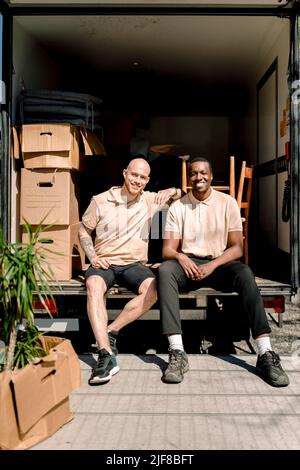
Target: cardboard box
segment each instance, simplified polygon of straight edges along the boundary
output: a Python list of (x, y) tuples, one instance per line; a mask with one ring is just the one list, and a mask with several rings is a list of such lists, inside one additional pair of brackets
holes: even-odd
[(58, 168), (71, 169), (83, 171), (85, 162), (80, 147), (80, 143), (81, 137), (79, 128), (70, 124), (49, 124), (27, 124), (22, 126), (21, 141), (22, 154), (25, 168)]
[[(66, 281), (71, 279), (81, 270), (85, 263), (85, 255), (79, 243), (78, 233), (81, 223), (77, 223), (69, 226), (54, 226), (42, 232), (40, 238), (49, 239), (49, 243), (40, 244), (47, 250), (51, 250), (51, 252), (45, 251), (44, 254), (47, 260), (51, 265), (54, 275), (56, 281)], [(28, 235), (23, 228), (22, 241), (26, 244), (28, 241)], [(32, 226), (34, 232), (36, 227)], [(47, 270), (46, 265), (45, 268)]]
[(84, 152), (85, 156), (96, 155), (97, 155), (101, 156), (102, 155), (106, 156), (106, 152), (104, 147), (102, 143), (95, 134), (87, 129), (81, 128), (80, 131), (83, 142), (84, 148)]
[(11, 157), (16, 159), (20, 159), (21, 155), (21, 150), (19, 136), (18, 128), (16, 127), (12, 127), (11, 130), (10, 148), (11, 152)]
[(66, 170), (58, 170), (48, 169), (30, 170), (22, 168), (21, 175), (20, 224), (24, 224), (24, 219), (32, 225), (39, 225), (43, 219), (43, 225), (51, 224), (58, 225), (67, 225), (76, 223), (80, 220), (79, 207), (79, 191), (80, 187), (78, 174), (72, 171)]
[(0, 449), (11, 449), (19, 450), (26, 449), (45, 439), (54, 433), (64, 424), (71, 420), (74, 416), (69, 407), (69, 394), (81, 385), (80, 364), (70, 341), (62, 338), (50, 337), (42, 337), (43, 346), (50, 353), (43, 358), (40, 363), (28, 365), (24, 368), (16, 371), (8, 371), (0, 373)]
[(82, 171), (86, 170), (84, 155), (106, 155), (104, 147), (95, 134), (82, 128), (66, 123), (62, 124), (44, 123), (26, 124), (22, 126), (21, 135), (21, 141), (22, 155), (25, 168), (59, 168)]

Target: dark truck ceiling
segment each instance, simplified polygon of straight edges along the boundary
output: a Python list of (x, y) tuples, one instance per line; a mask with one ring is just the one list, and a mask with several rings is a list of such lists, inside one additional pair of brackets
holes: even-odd
[(220, 105), (225, 111), (234, 103), (243, 106), (243, 97), (250, 83), (257, 79), (258, 58), (267, 53), (287, 20), (274, 17), (197, 16), (108, 16), (23, 16), (15, 17), (14, 22), (18, 24), (62, 67), (62, 86), (80, 91), (86, 90), (96, 95), (105, 96), (106, 105), (110, 102), (112, 107), (122, 104), (129, 110), (135, 107), (135, 100), (150, 111), (157, 111), (162, 96), (166, 107), (173, 114), (193, 111), (192, 106), (197, 110), (201, 104), (201, 111), (214, 113), (214, 105), (220, 113)]

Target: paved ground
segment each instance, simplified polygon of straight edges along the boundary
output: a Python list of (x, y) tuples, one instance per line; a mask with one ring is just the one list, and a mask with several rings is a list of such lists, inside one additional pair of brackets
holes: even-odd
[(255, 346), (252, 341), (240, 341), (233, 344), (236, 353), (228, 355), (189, 354), (190, 370), (181, 384), (173, 385), (164, 384), (161, 380), (162, 371), (166, 364), (167, 354), (118, 354), (120, 372), (106, 385), (90, 387), (87, 382), (94, 359), (91, 355), (80, 355), (82, 374), (82, 387), (71, 394), (70, 403), (76, 417), (47, 440), (35, 446), (33, 450), (104, 450), (109, 449), (120, 450), (202, 450), (254, 450), (300, 450), (300, 321), (299, 308), (289, 304), (285, 317), (283, 329), (279, 329), (274, 320), (270, 317), (274, 349), (281, 354), (282, 363), (290, 378), (290, 386), (276, 389), (269, 386), (255, 374)]
[(36, 446), (35, 449), (77, 450), (108, 449), (122, 450), (127, 449), (162, 449), (166, 450), (195, 449), (300, 449), (300, 370), (299, 359), (284, 356), (283, 364), (290, 377), (291, 383), (289, 387), (278, 389), (269, 386), (256, 376), (254, 370), (255, 356), (231, 356), (215, 357), (208, 355), (189, 355), (190, 370), (182, 384), (168, 385), (161, 382), (161, 370), (165, 365), (166, 356), (146, 355), (142, 356), (120, 355), (119, 360), (121, 371), (106, 385), (90, 387), (87, 382), (90, 372), (91, 356), (81, 357), (83, 383), (80, 389), (74, 392), (71, 397), (71, 407), (75, 413), (75, 419), (63, 427), (52, 437)]

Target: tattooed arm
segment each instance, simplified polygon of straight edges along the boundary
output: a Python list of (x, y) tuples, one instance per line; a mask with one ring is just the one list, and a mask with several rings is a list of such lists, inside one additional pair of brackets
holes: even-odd
[(79, 230), (79, 238), (81, 246), (91, 263), (93, 262), (93, 261), (97, 256), (94, 248), (93, 241), (91, 236), (92, 230), (87, 228), (82, 223)]
[(82, 223), (79, 230), (79, 238), (81, 246), (90, 261), (92, 266), (96, 268), (108, 269), (110, 265), (110, 262), (108, 258), (99, 258), (96, 253), (91, 235), (92, 231), (93, 230), (89, 229)]

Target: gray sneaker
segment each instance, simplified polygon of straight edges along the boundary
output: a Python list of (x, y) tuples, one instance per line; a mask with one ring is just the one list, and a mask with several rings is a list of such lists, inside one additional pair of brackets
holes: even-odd
[(258, 375), (262, 378), (269, 384), (275, 387), (283, 387), (289, 385), (289, 379), (287, 375), (283, 369), (281, 365), (279, 356), (273, 351), (266, 351), (262, 356), (258, 356), (256, 366), (256, 371)]
[(179, 350), (175, 350), (169, 349), (169, 364), (163, 375), (163, 381), (169, 383), (179, 383), (183, 381), (184, 375), (189, 369), (188, 359), (187, 354), (183, 351)]

